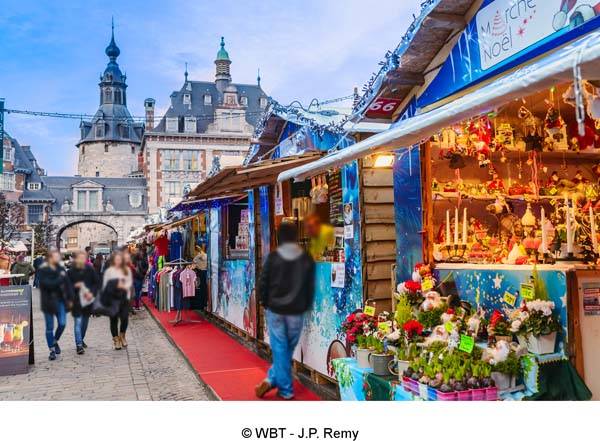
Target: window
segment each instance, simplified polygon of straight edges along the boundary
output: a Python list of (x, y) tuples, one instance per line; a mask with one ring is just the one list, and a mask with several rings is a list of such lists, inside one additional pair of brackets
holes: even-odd
[(31, 190), (40, 190), (41, 188), (41, 183), (35, 183), (31, 182), (33, 183), (28, 183), (28, 189)]
[(14, 191), (15, 189), (15, 174), (10, 172), (5, 172), (0, 175), (0, 190), (5, 191)]
[(182, 152), (183, 170), (190, 171), (198, 171), (198, 156), (199, 152), (196, 150), (186, 150)]
[(205, 94), (204, 97), (204, 104), (207, 105), (211, 105), (212, 103), (212, 96), (209, 94)]
[(226, 94), (226, 96), (225, 101), (227, 105), (235, 105), (237, 104), (236, 95), (234, 94)]
[(241, 123), (244, 114), (239, 112), (223, 112), (222, 114), (223, 118), (222, 123), (222, 127), (223, 131), (241, 131)]
[(259, 104), (261, 108), (265, 108), (267, 105), (267, 99), (265, 97), (261, 97), (259, 100)]
[(240, 101), (241, 105), (246, 106), (248, 105), (248, 97), (244, 96), (242, 96), (241, 98), (240, 96)]
[(122, 98), (121, 90), (117, 89), (114, 93), (114, 100), (115, 104), (122, 104), (122, 101), (121, 96)]
[(182, 191), (181, 182), (177, 181), (165, 181), (164, 184), (164, 196), (168, 199), (174, 198), (178, 198), (182, 196)]
[(77, 237), (69, 237), (68, 240), (68, 244), (71, 245), (76, 246), (78, 241), (77, 242)]
[(180, 150), (163, 150), (162, 158), (163, 165), (162, 170), (179, 170), (179, 158)]
[(166, 131), (169, 132), (178, 132), (178, 118), (176, 117), (169, 117), (167, 118), (166, 119)]
[(125, 139), (129, 138), (129, 126), (126, 124), (124, 124), (119, 126), (121, 139), (122, 138), (126, 138)]
[(184, 130), (187, 133), (195, 133), (196, 131), (196, 118), (192, 117), (186, 117), (184, 123), (185, 123)]
[(99, 192), (97, 191), (89, 191), (89, 203), (88, 210), (91, 211), (98, 211), (98, 196)]
[(104, 102), (107, 103), (111, 103), (112, 101), (112, 92), (110, 88), (106, 88), (104, 94)]
[(43, 205), (28, 205), (27, 208), (28, 224), (37, 224), (43, 221)]
[(14, 158), (14, 151), (12, 147), (5, 147), (3, 153), (3, 160), (8, 162), (12, 162)]
[(191, 107), (191, 95), (187, 93), (183, 94), (183, 105), (188, 105), (186, 106)]
[(96, 137), (99, 138), (104, 137), (105, 135), (105, 129), (104, 122), (102, 121), (98, 121), (96, 124)]
[(81, 147), (81, 151), (82, 155), (85, 155), (85, 147), (83, 144)]
[(86, 192), (84, 191), (78, 191), (77, 194), (77, 210), (80, 211), (85, 211), (86, 209)]
[(107, 144), (105, 144), (104, 148), (104, 152), (107, 153), (109, 152), (109, 145)]
[(99, 177), (100, 176), (100, 172), (98, 171), (96, 171), (95, 174), (96, 177)]

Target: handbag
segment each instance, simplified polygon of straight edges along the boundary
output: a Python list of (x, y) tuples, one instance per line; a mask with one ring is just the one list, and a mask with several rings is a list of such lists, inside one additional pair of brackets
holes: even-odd
[(111, 286), (113, 281), (110, 281), (100, 292), (96, 297), (92, 305), (92, 312), (93, 314), (111, 317), (115, 317), (118, 313), (119, 308), (119, 304), (111, 299), (110, 293), (112, 286)]

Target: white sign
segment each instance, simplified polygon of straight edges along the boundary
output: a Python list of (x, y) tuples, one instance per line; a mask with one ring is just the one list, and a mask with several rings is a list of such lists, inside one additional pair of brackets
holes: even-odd
[[(567, 2), (560, 0), (497, 0), (478, 11), (476, 18), (476, 22), (482, 69), (486, 70), (505, 60), (558, 31), (573, 24), (578, 24), (595, 16), (593, 7), (597, 2), (588, 0)], [(592, 13), (591, 17), (581, 13), (582, 7), (587, 11)]]
[(275, 215), (284, 215), (282, 188), (282, 184), (281, 182), (277, 182), (275, 186), (275, 195), (274, 199), (275, 207)]
[(331, 268), (331, 286), (335, 288), (344, 288), (345, 284), (345, 263), (332, 263)]

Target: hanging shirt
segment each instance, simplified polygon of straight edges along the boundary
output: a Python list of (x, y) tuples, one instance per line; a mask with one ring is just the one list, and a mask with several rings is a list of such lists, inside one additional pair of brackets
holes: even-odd
[(194, 271), (190, 269), (185, 269), (180, 275), (179, 277), (182, 284), (183, 290), (183, 298), (194, 297), (196, 293), (195, 291), (196, 285), (196, 275)]
[(182, 259), (183, 238), (182, 233), (178, 231), (175, 231), (171, 233), (169, 245), (170, 253), (170, 260), (173, 261), (177, 259)]
[(154, 243), (155, 247), (155, 251), (158, 256), (166, 256), (168, 253), (169, 241), (167, 237), (163, 235), (157, 238)]

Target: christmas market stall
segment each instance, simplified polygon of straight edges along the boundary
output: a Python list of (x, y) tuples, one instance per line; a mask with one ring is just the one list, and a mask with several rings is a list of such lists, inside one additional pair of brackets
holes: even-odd
[(560, 0), (545, 2), (543, 9), (534, 2), (428, 0), (398, 47), (388, 55), (379, 73), (372, 77), (354, 111), (357, 121), (393, 121), (392, 128), (281, 175), (280, 180), (308, 178), (368, 156), (385, 157), (392, 151), (396, 241), (396, 286), (389, 285), (394, 305), (388, 314), (366, 305), (348, 316), (341, 329), (348, 343), (355, 345), (355, 358), (334, 361), (342, 399), (509, 400), (522, 399), (565, 400), (600, 398), (600, 355), (597, 338), (600, 291), (597, 268), (598, 258), (600, 131), (600, 34), (596, 8), (584, 4), (574, 8)]

